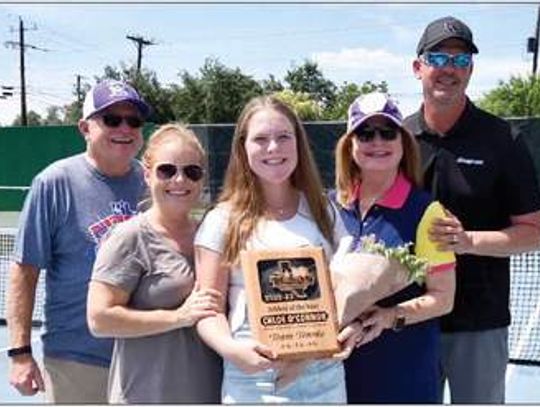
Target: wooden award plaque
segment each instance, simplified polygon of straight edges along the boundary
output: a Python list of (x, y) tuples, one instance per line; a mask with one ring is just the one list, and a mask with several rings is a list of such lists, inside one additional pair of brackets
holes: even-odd
[(288, 250), (257, 250), (241, 252), (241, 264), (244, 275), (247, 298), (249, 320), (252, 332), (256, 339), (272, 348), (281, 359), (325, 358), (337, 353), (340, 349), (337, 339), (338, 326), (335, 302), (330, 277), (323, 250), (319, 247), (304, 247)]

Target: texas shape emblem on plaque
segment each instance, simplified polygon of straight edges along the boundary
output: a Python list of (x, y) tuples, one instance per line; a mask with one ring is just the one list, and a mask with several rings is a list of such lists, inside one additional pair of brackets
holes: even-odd
[(240, 252), (247, 296), (249, 321), (254, 337), (274, 350), (281, 359), (322, 358), (329, 357), (340, 350), (337, 338), (338, 329), (335, 303), (329, 273), (322, 247), (303, 247), (289, 250), (257, 250)]

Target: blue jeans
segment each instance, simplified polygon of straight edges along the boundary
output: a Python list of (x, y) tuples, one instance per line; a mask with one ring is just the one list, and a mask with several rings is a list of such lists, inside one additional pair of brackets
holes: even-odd
[[(275, 403), (346, 404), (346, 392), (343, 362), (331, 360), (313, 360), (307, 364), (295, 381), (282, 388), (276, 389), (277, 370), (269, 369), (253, 374), (246, 374), (229, 361), (224, 361), (224, 374), (222, 388), (222, 403), (227, 404), (241, 403), (246, 404)], [(251, 337), (251, 333), (244, 328), (250, 329), (245, 324), (240, 331), (235, 333), (234, 338), (239, 339)]]

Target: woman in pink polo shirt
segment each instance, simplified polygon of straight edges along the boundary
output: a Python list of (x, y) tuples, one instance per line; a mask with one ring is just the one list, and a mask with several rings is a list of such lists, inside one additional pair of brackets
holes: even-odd
[(389, 248), (411, 243), (415, 254), (426, 259), (429, 265), (425, 284), (412, 283), (400, 291), (378, 302), (357, 318), (363, 323), (365, 334), (359, 346), (345, 362), (348, 403), (436, 403), (438, 399), (439, 328), (436, 317), (452, 311), (455, 287), (454, 253), (440, 251), (427, 237), (432, 218), (444, 214), (442, 207), (420, 188), (419, 153), (415, 139), (402, 127), (402, 116), (396, 105), (385, 95), (376, 92), (358, 97), (349, 108), (347, 132), (341, 137), (336, 148), (336, 191), (330, 195), (348, 232), (339, 242), (338, 254), (361, 250), (362, 237), (373, 235)]

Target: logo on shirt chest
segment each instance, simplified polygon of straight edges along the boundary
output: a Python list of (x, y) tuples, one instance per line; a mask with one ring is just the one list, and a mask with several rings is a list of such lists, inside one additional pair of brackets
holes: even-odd
[(109, 205), (112, 213), (103, 217), (89, 226), (88, 230), (97, 246), (103, 238), (116, 224), (126, 221), (137, 213), (136, 210), (131, 209), (130, 203), (123, 200), (111, 202)]
[(470, 166), (483, 166), (484, 164), (484, 160), (482, 159), (469, 158), (461, 157), (461, 156), (456, 159), (456, 163)]

